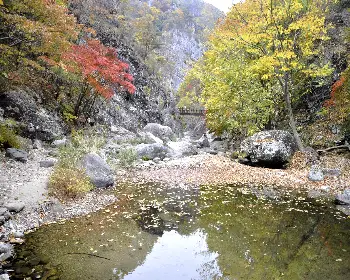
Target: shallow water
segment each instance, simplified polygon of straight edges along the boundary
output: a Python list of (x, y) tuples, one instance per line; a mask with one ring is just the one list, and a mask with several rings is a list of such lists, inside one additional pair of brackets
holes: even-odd
[(302, 195), (281, 198), (268, 191), (259, 192), (233, 186), (204, 186), (199, 189), (170, 188), (158, 185), (124, 185), (119, 188), (119, 202), (100, 212), (60, 224), (52, 224), (28, 235), (25, 245), (18, 247), (13, 276), (23, 280), (24, 275), (46, 279), (175, 279), (350, 279), (350, 219), (340, 213), (329, 203), (306, 198)]

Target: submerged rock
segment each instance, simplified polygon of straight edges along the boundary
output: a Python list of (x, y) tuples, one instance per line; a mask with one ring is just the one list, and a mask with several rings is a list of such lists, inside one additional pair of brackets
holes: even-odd
[(94, 153), (90, 153), (90, 154), (85, 155), (81, 161), (80, 165), (85, 171), (91, 182), (95, 187), (100, 188), (106, 187), (110, 186), (114, 184), (114, 180), (113, 173), (109, 165), (98, 155)]
[(6, 156), (13, 159), (24, 163), (27, 162), (28, 158), (28, 153), (22, 150), (17, 149), (13, 148), (9, 148), (7, 149), (6, 150)]
[(282, 168), (290, 159), (297, 150), (297, 146), (296, 142), (294, 138), (289, 132), (281, 130), (272, 130), (268, 131), (264, 131), (257, 133), (250, 137), (244, 140), (241, 144), (240, 150), (245, 153), (251, 164), (261, 166)]

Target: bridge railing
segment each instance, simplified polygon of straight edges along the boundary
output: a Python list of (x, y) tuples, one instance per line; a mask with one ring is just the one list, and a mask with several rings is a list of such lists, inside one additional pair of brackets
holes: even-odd
[(205, 111), (204, 109), (200, 109), (184, 108), (178, 108), (180, 116), (181, 115), (192, 115), (203, 116), (205, 115)]

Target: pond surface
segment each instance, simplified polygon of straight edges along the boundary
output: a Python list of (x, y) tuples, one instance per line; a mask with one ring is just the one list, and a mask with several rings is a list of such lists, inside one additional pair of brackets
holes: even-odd
[(23, 279), (25, 275), (34, 279), (150, 279), (154, 280), (207, 279), (350, 279), (350, 219), (336, 210), (332, 205), (302, 196), (293, 196), (281, 198), (268, 191), (252, 191), (245, 188), (230, 186), (204, 186), (199, 189), (180, 187), (171, 188), (158, 185), (123, 185), (119, 190), (120, 202), (97, 213), (60, 224), (53, 224), (43, 227), (27, 236), (27, 243), (17, 248), (17, 258), (14, 265), (13, 279)]

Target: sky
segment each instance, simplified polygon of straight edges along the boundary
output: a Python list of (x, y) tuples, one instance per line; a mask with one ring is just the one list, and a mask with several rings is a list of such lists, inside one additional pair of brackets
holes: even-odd
[(235, 3), (239, 2), (239, 0), (203, 0), (206, 2), (211, 4), (215, 6), (221, 10), (225, 12), (227, 12), (232, 5), (232, 2)]

